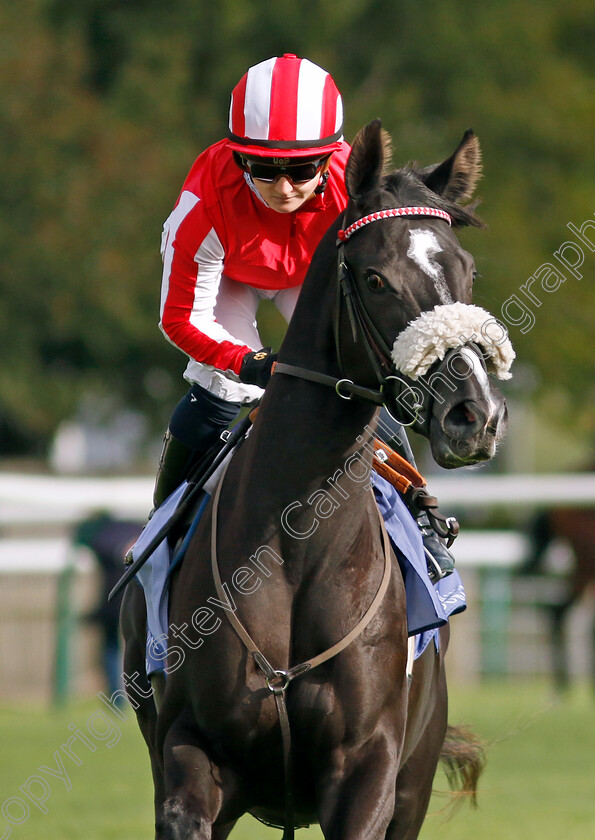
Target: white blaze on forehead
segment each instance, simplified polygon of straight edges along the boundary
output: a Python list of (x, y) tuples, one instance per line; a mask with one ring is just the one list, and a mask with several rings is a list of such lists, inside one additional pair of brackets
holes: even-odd
[(431, 278), (442, 303), (447, 304), (454, 303), (445, 281), (442, 267), (433, 257), (442, 250), (434, 233), (430, 231), (421, 229), (410, 230), (410, 244), (406, 255), (416, 263), (423, 272)]
[(471, 348), (464, 346), (459, 352), (466, 362), (468, 366), (469, 375), (474, 375), (486, 401), (490, 402), (490, 385), (488, 375), (477, 354)]

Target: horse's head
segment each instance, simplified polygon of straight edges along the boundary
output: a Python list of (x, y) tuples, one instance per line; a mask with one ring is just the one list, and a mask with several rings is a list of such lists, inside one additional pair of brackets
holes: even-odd
[(461, 247), (452, 228), (468, 225), (482, 225), (470, 210), (457, 203), (471, 196), (481, 171), (478, 139), (469, 130), (448, 160), (426, 169), (405, 168), (387, 172), (389, 137), (375, 120), (357, 134), (346, 170), (346, 184), (350, 199), (339, 235), (339, 271), (343, 293), (336, 337), (343, 375), (368, 385), (381, 383), (386, 405), (395, 417), (428, 437), (436, 463), (448, 468), (476, 463), (493, 456), (506, 427), (506, 401), (493, 385), (488, 373), (505, 380), (514, 355), (503, 326), (485, 310), (471, 304), (475, 268), (472, 256)]

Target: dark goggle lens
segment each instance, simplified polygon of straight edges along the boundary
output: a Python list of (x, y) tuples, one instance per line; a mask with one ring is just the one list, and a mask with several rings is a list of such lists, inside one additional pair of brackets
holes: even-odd
[(254, 179), (269, 182), (274, 182), (279, 176), (285, 176), (293, 183), (305, 183), (313, 179), (320, 172), (328, 157), (323, 158), (294, 165), (276, 165), (264, 163), (260, 161), (243, 158), (243, 163), (246, 169)]

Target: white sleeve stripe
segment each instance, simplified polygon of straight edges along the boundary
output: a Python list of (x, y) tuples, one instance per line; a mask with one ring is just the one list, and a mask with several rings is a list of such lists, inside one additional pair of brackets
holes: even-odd
[[(192, 309), (187, 315), (188, 323), (207, 337), (219, 343), (226, 341), (238, 345), (246, 343), (231, 335), (222, 325), (215, 320), (214, 311), (223, 270), (224, 248), (214, 228), (211, 228), (200, 244), (193, 258), (197, 266), (192, 305)], [(190, 192), (184, 190), (176, 207), (165, 224), (162, 249), (164, 265), (160, 311), (160, 325), (163, 332), (163, 316), (170, 289), (169, 279), (171, 274), (174, 255), (174, 242), (181, 223), (196, 205), (200, 198)]]
[(244, 342), (234, 337), (215, 319), (214, 311), (218, 296), (223, 265), (224, 249), (213, 227), (202, 242), (194, 258), (198, 265), (197, 279), (192, 310), (189, 320), (192, 325), (206, 336), (218, 342), (227, 341), (242, 346)]
[(222, 264), (225, 254), (223, 246), (214, 228), (211, 228), (208, 234), (204, 237), (194, 257), (194, 261), (200, 264), (205, 263), (211, 263)]
[(166, 221), (164, 225), (162, 237), (161, 252), (163, 261), (163, 274), (160, 307), (160, 315), (162, 316), (165, 303), (169, 290), (169, 279), (171, 271), (174, 253), (173, 244), (179, 227), (183, 220), (194, 207), (200, 199), (196, 195), (189, 191), (183, 191), (181, 195), (178, 203)]

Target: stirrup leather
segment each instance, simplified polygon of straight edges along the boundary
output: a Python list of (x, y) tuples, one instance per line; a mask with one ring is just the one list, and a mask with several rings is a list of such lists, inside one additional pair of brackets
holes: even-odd
[(448, 550), (459, 533), (459, 524), (455, 517), (447, 517), (438, 511), (438, 500), (429, 494), (425, 479), (412, 464), (379, 439), (374, 439), (375, 454), (373, 460), (374, 469), (398, 491), (415, 519), (421, 532), (429, 577), (434, 582), (452, 573), (454, 569), (454, 557)]

